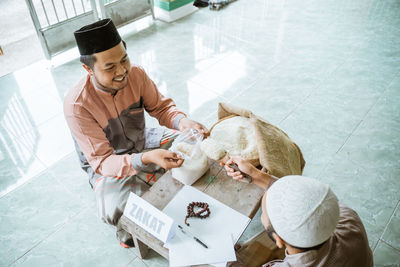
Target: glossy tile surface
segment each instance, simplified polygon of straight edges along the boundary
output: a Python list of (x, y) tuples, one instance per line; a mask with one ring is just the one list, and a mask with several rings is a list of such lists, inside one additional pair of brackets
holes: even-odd
[(13, 262), (38, 245), (45, 239), (59, 230), (59, 228), (66, 224), (78, 213), (82, 210), (82, 203), (75, 199), (70, 197), (68, 193), (61, 185), (56, 182), (54, 177), (45, 172), (0, 199), (0, 206), (2, 211), (0, 216), (1, 232), (0, 247), (3, 252), (0, 260), (2, 266)]
[(400, 209), (399, 202), (397, 206), (397, 207), (386, 229), (382, 238), (382, 240), (394, 248), (400, 250), (400, 226), (399, 228), (400, 222)]
[[(281, 1), (255, 0), (251, 3), (243, 0), (234, 2), (218, 12), (202, 9), (173, 23), (145, 19), (121, 29), (132, 63), (142, 66), (164, 95), (174, 99), (178, 107), (192, 118), (210, 127), (217, 121), (217, 102), (228, 102), (248, 109), (284, 130), (301, 148), (306, 161), (304, 175), (314, 177), (330, 185), (340, 200), (358, 213), (366, 229), (376, 266), (400, 265), (400, 221), (399, 216), (400, 184), (400, 4), (397, 0)], [(56, 59), (50, 62), (39, 61), (0, 78), (0, 252), (0, 265), (28, 266), (65, 265), (168, 266), (168, 262), (152, 251), (147, 259), (141, 260), (130, 250), (122, 249), (116, 240), (114, 230), (97, 218), (95, 199), (85, 174), (80, 168), (71, 137), (62, 113), (62, 103), (66, 92), (86, 74), (78, 59), (77, 51), (72, 51), (69, 57)], [(243, 242), (262, 229), (259, 211), (239, 242)], [(147, 127), (158, 127), (157, 120), (146, 115)]]
[(395, 249), (394, 249), (385, 243), (381, 241), (380, 241), (375, 251), (374, 256), (374, 266), (380, 267), (385, 266), (396, 266), (400, 265), (400, 251)]
[(66, 265), (71, 266), (75, 265), (86, 266), (125, 266), (137, 256), (129, 249), (122, 248), (115, 240), (115, 233), (114, 229), (104, 224), (100, 224), (98, 218), (94, 216), (90, 207), (82, 210), (79, 214), (71, 218), (69, 222), (62, 227), (56, 232), (44, 240), (31, 252), (25, 255), (16, 262), (17, 265), (30, 266), (45, 266)]

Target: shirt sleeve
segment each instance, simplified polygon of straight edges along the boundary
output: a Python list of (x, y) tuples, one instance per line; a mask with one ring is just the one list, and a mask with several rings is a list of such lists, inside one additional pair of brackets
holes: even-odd
[(273, 260), (261, 266), (264, 267), (268, 267), (277, 266), (281, 265), (284, 261), (280, 260)]
[(159, 121), (160, 125), (165, 126), (172, 129), (177, 129), (179, 122), (182, 118), (186, 117), (186, 114), (178, 109), (175, 104), (173, 100), (162, 95), (159, 91), (157, 87), (144, 71), (145, 70), (141, 69), (141, 76), (143, 80), (141, 91), (143, 97), (145, 110), (153, 117), (154, 117)]
[[(342, 203), (339, 203), (340, 213), (340, 215), (338, 223), (335, 232), (338, 236), (340, 236), (344, 238), (347, 238), (354, 235), (365, 240), (367, 237), (365, 229), (360, 218), (356, 212)], [(367, 244), (369, 243), (367, 242), (363, 242)]]
[(101, 127), (84, 107), (74, 103), (64, 103), (64, 112), (67, 123), (79, 147), (84, 154), (88, 162), (96, 173), (108, 177), (125, 177), (137, 174), (139, 172), (132, 166), (132, 158), (134, 154), (130, 155), (129, 154), (119, 155), (113, 154), (113, 150), (104, 132)]

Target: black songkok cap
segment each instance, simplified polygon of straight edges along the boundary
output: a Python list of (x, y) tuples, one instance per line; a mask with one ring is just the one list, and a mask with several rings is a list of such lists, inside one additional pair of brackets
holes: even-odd
[(80, 55), (90, 55), (107, 50), (117, 45), (121, 42), (121, 38), (114, 24), (111, 19), (104, 19), (88, 25), (87, 25), (76, 31), (74, 33), (75, 38), (79, 49)]

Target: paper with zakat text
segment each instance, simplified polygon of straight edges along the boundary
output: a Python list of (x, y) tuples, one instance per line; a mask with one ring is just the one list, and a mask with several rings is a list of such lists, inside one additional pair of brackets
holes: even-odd
[(135, 194), (131, 192), (124, 210), (124, 215), (148, 232), (158, 239), (165, 243), (166, 241), (174, 235), (173, 219), (168, 216), (156, 208), (140, 197)]

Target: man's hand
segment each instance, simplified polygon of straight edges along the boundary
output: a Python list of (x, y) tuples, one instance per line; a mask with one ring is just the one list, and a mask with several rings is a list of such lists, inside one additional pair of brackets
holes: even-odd
[(178, 127), (179, 131), (183, 132), (186, 129), (192, 128), (196, 130), (201, 134), (203, 134), (206, 138), (209, 134), (209, 130), (203, 125), (195, 121), (189, 119), (185, 117), (180, 120), (179, 123)]
[(148, 164), (153, 163), (167, 170), (174, 168), (180, 167), (183, 163), (184, 160), (181, 157), (181, 156), (171, 151), (163, 149), (156, 149), (146, 152), (145, 151), (142, 155), (142, 160), (143, 164), (147, 165)]
[(252, 177), (253, 181), (252, 182), (266, 191), (269, 187), (277, 178), (259, 170), (247, 161), (239, 157), (232, 157), (224, 164), (220, 163), (220, 165), (224, 167), (228, 175), (234, 179), (242, 182), (246, 182), (241, 173), (229, 167), (230, 164), (235, 163), (238, 165), (240, 171), (247, 174)]
[[(253, 177), (258, 171), (256, 168), (247, 161), (243, 160), (241, 157), (231, 157), (225, 164), (224, 166), (221, 162), (221, 164), (225, 169), (228, 175), (232, 177), (234, 179), (242, 182), (246, 182), (241, 172), (245, 173)], [(232, 168), (228, 166), (231, 164), (234, 163), (238, 165), (240, 171), (236, 171)]]

